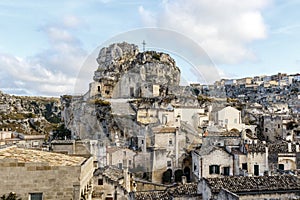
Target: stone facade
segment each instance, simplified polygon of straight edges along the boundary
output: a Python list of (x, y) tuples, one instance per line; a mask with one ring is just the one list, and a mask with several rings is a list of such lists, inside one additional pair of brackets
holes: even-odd
[(221, 108), (217, 108), (211, 111), (211, 120), (215, 122), (215, 124), (227, 129), (228, 131), (232, 129), (236, 129), (240, 131), (243, 129), (244, 125), (241, 120), (241, 112), (235, 108), (228, 106), (229, 107)]
[(12, 192), (14, 192), (23, 199), (29, 199), (35, 193), (42, 194), (43, 199), (79, 200), (83, 195), (87, 199), (91, 199), (92, 187), (93, 185), (92, 180), (94, 168), (92, 157), (88, 158), (72, 156), (69, 156), (61, 154), (24, 149), (13, 147), (8, 147), (8, 148), (0, 150), (0, 178), (3, 184), (0, 185), (0, 196)]
[(247, 171), (249, 175), (256, 176), (262, 176), (269, 171), (269, 166), (268, 157), (269, 155), (268, 148), (265, 144), (261, 143), (255, 143), (250, 145), (246, 145), (247, 153)]
[(115, 166), (121, 169), (126, 166), (131, 169), (134, 167), (134, 160), (137, 153), (132, 150), (127, 148), (115, 147), (108, 147), (107, 150), (107, 165), (111, 166)]
[(186, 145), (186, 135), (178, 130), (174, 127), (157, 127), (153, 129), (154, 134), (152, 142), (152, 150), (151, 154), (152, 158), (152, 182), (160, 183), (162, 180), (162, 176), (164, 172), (168, 169), (172, 169), (172, 173), (176, 169), (180, 169), (181, 167), (182, 156), (185, 152), (184, 149)]
[(233, 156), (225, 150), (222, 148), (214, 146), (206, 146), (198, 150), (192, 152), (193, 170), (192, 170), (194, 177), (195, 180), (198, 180), (203, 177), (208, 178), (217, 177), (228, 176), (232, 176), (233, 174), (234, 165), (233, 160)]

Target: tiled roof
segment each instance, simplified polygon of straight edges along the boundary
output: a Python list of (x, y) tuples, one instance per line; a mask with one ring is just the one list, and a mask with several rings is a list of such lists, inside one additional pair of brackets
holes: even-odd
[(166, 200), (170, 200), (174, 198), (175, 197), (189, 197), (198, 196), (197, 191), (197, 187), (198, 183), (194, 182), (193, 183), (179, 184), (181, 185), (172, 186), (163, 191), (154, 191), (140, 192), (136, 192), (135, 195), (135, 200), (152, 200), (157, 199)]
[(17, 160), (18, 162), (31, 163), (48, 163), (50, 167), (51, 166), (74, 166), (81, 165), (86, 159), (87, 158), (76, 156), (71, 156), (63, 154), (49, 152), (36, 150), (19, 148), (18, 148), (14, 146), (12, 147), (8, 147), (0, 150), (0, 160), (11, 159)]
[[(269, 152), (272, 153), (270, 152), (275, 153), (288, 153), (288, 142), (280, 142), (278, 143), (273, 143), (269, 145)], [(292, 152), (296, 152), (296, 144), (291, 143), (291, 148)]]
[(168, 193), (173, 197), (188, 196), (193, 196), (197, 195), (197, 186), (198, 186), (197, 182), (192, 182), (194, 183), (190, 183), (182, 184), (177, 186), (171, 187), (167, 189)]
[(265, 153), (266, 151), (266, 144), (259, 142), (258, 143), (254, 144), (256, 143), (248, 144), (245, 145), (245, 146), (248, 152), (251, 153), (249, 152), (258, 153)]
[(170, 200), (169, 194), (164, 191), (148, 191), (146, 192), (136, 192), (135, 194), (135, 198), (133, 199), (138, 200), (152, 200), (156, 199), (163, 200)]
[(123, 178), (124, 176), (123, 171), (120, 169), (114, 166), (109, 166), (105, 167), (105, 168), (103, 172), (103, 175), (114, 181), (118, 181), (118, 180)]
[(246, 177), (240, 177), (236, 176), (220, 178), (211, 178), (205, 179), (213, 192), (218, 192), (223, 188), (235, 193), (251, 192), (260, 191), (267, 191), (290, 190), (300, 190), (300, 181), (297, 177), (289, 175), (285, 175), (281, 176), (268, 176)]

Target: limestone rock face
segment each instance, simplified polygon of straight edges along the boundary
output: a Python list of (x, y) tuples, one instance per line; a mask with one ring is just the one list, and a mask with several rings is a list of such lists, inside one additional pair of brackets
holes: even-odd
[(144, 127), (136, 121), (136, 114), (137, 110), (133, 109), (133, 104), (128, 102), (130, 99), (169, 98), (170, 92), (179, 87), (180, 77), (180, 71), (175, 62), (168, 54), (154, 51), (139, 52), (138, 48), (135, 44), (122, 43), (112, 44), (101, 49), (97, 58), (98, 66), (93, 78), (94, 82), (90, 83), (90, 88), (86, 95), (78, 97), (72, 97), (72, 101), (68, 103), (66, 99), (62, 100), (65, 109), (62, 113), (66, 125), (72, 132), (75, 135), (82, 139), (98, 139), (103, 140), (108, 139), (110, 143), (119, 144), (123, 140), (127, 140), (129, 136), (135, 136), (144, 131)]
[(94, 82), (90, 88), (90, 97), (97, 95), (107, 98), (143, 97), (143, 95), (153, 92), (153, 85), (159, 86), (162, 85), (178, 86), (180, 81), (180, 71), (175, 62), (168, 54), (153, 51), (139, 52), (136, 45), (123, 42), (123, 43), (112, 44), (108, 47), (105, 47), (100, 50), (97, 61), (99, 65), (94, 74)]
[(119, 43), (110, 45), (109, 47), (105, 47), (100, 50), (98, 57), (96, 60), (99, 65), (97, 70), (95, 73), (94, 79), (95, 81), (99, 81), (101, 77), (101, 76), (105, 75), (98, 72), (106, 71), (106, 74), (108, 71), (115, 72), (116, 72), (121, 69), (118, 68), (114, 69), (114, 66), (116, 66), (120, 65), (120, 61), (125, 58), (129, 59), (133, 57), (137, 54), (138, 50), (138, 48), (136, 45), (123, 42), (124, 43)]

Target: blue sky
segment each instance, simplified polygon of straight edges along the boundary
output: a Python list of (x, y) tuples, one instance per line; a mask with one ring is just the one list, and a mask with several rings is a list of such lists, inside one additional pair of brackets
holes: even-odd
[[(296, 0), (215, 0), (213, 5), (209, 0), (88, 0), (55, 0), (51, 1), (15, 0), (0, 0), (0, 90), (12, 94), (57, 96), (68, 93), (73, 93), (79, 72), (85, 73), (86, 85), (80, 92), (84, 92), (92, 78), (93, 72), (97, 67), (92, 55), (97, 53), (99, 47), (110, 41), (117, 41), (128, 37), (128, 33), (133, 33), (131, 42), (135, 42), (141, 46), (137, 39), (144, 28), (151, 28), (175, 32), (169, 38), (177, 38), (176, 33), (180, 34), (198, 45), (212, 62), (214, 69), (196, 66), (207, 82), (213, 82), (215, 77), (209, 76), (209, 72), (214, 73), (217, 69), (219, 77), (232, 78), (260, 75), (268, 75), (280, 72), (293, 73), (300, 73), (300, 51), (300, 15), (299, 11), (300, 1)], [(195, 65), (199, 64), (195, 57), (195, 46), (184, 46), (184, 54), (181, 45), (169, 46), (167, 51), (176, 53), (175, 58), (183, 72), (183, 79), (188, 82), (197, 80), (189, 80), (192, 69), (186, 66), (190, 62)], [(166, 44), (155, 46), (152, 38), (147, 41), (147, 48), (166, 49)], [(86, 71), (81, 69), (87, 65)]]

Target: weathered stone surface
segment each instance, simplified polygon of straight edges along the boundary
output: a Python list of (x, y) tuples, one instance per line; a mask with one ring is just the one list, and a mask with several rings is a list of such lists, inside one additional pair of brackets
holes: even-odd
[[(117, 98), (145, 96), (147, 92), (143, 91), (144, 89), (148, 90), (152, 90), (152, 85), (167, 85), (171, 86), (175, 85), (178, 86), (180, 81), (180, 71), (175, 62), (168, 54), (153, 51), (139, 52), (137, 46), (123, 42), (123, 43), (112, 44), (108, 47), (102, 48), (97, 59), (99, 65), (94, 74), (94, 81), (97, 82), (100, 87), (99, 93), (102, 97), (111, 98), (109, 97)], [(96, 94), (95, 91), (95, 87), (91, 87), (89, 92), (91, 97)]]

